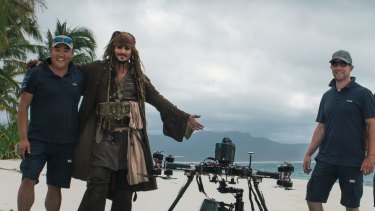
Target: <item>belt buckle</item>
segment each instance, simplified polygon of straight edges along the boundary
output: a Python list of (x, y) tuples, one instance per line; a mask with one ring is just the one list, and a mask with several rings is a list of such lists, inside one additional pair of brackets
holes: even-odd
[(122, 104), (122, 103), (118, 101), (116, 102), (110, 106), (111, 108), (110, 112), (112, 117), (117, 120), (120, 120), (127, 116), (129, 112), (128, 107), (126, 104)]

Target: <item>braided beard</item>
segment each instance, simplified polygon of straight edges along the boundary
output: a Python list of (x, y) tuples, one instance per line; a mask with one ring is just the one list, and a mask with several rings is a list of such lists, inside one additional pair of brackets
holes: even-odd
[(130, 63), (130, 60), (124, 60), (122, 61), (118, 60), (116, 56), (114, 56), (116, 63), (123, 65), (127, 63)]
[(129, 62), (127, 61), (120, 61), (116, 60), (119, 64), (123, 65)]

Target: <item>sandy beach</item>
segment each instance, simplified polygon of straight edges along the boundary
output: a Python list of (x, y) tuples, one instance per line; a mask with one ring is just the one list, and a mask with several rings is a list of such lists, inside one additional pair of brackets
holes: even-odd
[[(308, 209), (304, 199), (307, 180), (301, 180), (293, 179), (293, 190), (285, 190), (276, 186), (276, 180), (272, 179), (265, 179), (258, 185), (264, 196), (267, 208), (271, 211), (307, 211)], [(158, 190), (146, 192), (138, 192), (138, 196), (137, 200), (133, 205), (133, 211), (164, 211), (169, 209), (181, 188), (187, 182), (187, 177), (181, 172), (175, 171), (173, 177), (177, 178), (168, 180), (158, 178)], [(20, 160), (0, 160), (0, 184), (1, 190), (0, 207), (0, 211), (4, 211), (17, 210), (17, 193), (20, 182), (21, 176), (19, 172), (19, 166)], [(199, 192), (196, 180), (194, 179), (174, 209), (176, 211), (189, 211), (200, 210), (201, 205), (206, 196)], [(78, 206), (85, 190), (85, 182), (73, 179), (70, 189), (63, 189), (63, 199), (61, 209), (63, 211), (70, 211), (77, 210)], [(234, 203), (235, 199), (233, 195), (229, 193), (224, 194), (217, 192), (218, 183), (211, 183), (206, 175), (202, 177), (203, 184), (208, 197), (213, 198), (217, 201), (222, 201), (226, 203)], [(44, 209), (44, 201), (47, 188), (45, 181), (44, 171), (40, 178), (40, 182), (35, 189), (36, 198), (32, 210), (38, 211)], [(340, 197), (340, 190), (337, 183), (331, 193), (328, 203), (324, 204), (325, 210), (345, 210), (339, 203)], [(373, 206), (373, 195), (371, 187), (365, 187), (360, 210), (375, 210)], [(245, 210), (251, 210), (250, 203), (248, 197), (248, 189), (246, 180), (240, 179), (238, 184), (229, 186), (244, 189), (243, 199)], [(110, 210), (111, 201), (107, 200), (106, 210)]]

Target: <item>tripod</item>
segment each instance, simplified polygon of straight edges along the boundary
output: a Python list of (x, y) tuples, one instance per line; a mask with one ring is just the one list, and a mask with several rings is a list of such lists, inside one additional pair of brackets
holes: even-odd
[[(251, 205), (252, 211), (254, 211), (254, 205), (253, 201), (252, 196), (253, 195), (255, 201), (260, 211), (268, 211), (267, 206), (266, 208), (265, 200), (263, 195), (259, 189), (259, 184), (262, 178), (252, 177), (248, 179), (249, 195), (249, 200)], [(253, 183), (252, 185), (251, 181), (252, 179)]]
[[(251, 206), (251, 210), (255, 211), (254, 200), (260, 211), (268, 211), (263, 194), (262, 193), (259, 188), (259, 184), (263, 178), (268, 178), (277, 179), (277, 185), (287, 188), (291, 188), (293, 184), (290, 178), (291, 173), (294, 171), (294, 167), (290, 164), (286, 163), (278, 167), (278, 172), (273, 172), (253, 170), (251, 167), (251, 159), (253, 152), (249, 152), (250, 158), (249, 167), (244, 167), (232, 166), (227, 163), (205, 163), (197, 165), (192, 170), (191, 165), (166, 163), (167, 169), (176, 169), (181, 170), (185, 169), (185, 174), (188, 178), (187, 182), (181, 189), (168, 211), (173, 211), (173, 210), (193, 180), (196, 175), (199, 191), (204, 193), (207, 196), (204, 190), (202, 181), (200, 175), (211, 174), (215, 175), (209, 181), (215, 183), (219, 182), (219, 188), (216, 189), (221, 193), (232, 193), (236, 199), (236, 203), (227, 204), (223, 202), (217, 202), (213, 199), (205, 199), (200, 211), (214, 210), (217, 211), (233, 211), (244, 211), (243, 192), (245, 190), (226, 186), (228, 181), (223, 179), (218, 182), (218, 175), (235, 176), (242, 178), (247, 178), (248, 182), (249, 195), (249, 199)], [(230, 184), (235, 184), (233, 177), (229, 183)]]
[[(236, 200), (235, 204), (227, 204), (223, 202), (218, 202), (219, 206), (217, 210), (220, 211), (229, 211), (233, 210), (233, 206), (236, 209), (233, 211), (244, 211), (243, 193), (243, 189), (235, 188), (232, 187), (228, 188), (224, 180), (219, 181), (219, 186), (218, 191), (221, 193), (234, 193), (235, 195)], [(187, 176), (188, 178), (187, 182), (185, 184), (180, 190), (176, 198), (172, 204), (168, 211), (173, 211), (175, 207), (187, 189), (190, 185), (193, 179), (196, 174), (196, 172), (192, 172)], [(201, 192), (205, 193), (202, 184), (198, 184), (199, 188)], [(229, 209), (225, 208), (225, 206), (229, 207)]]
[(176, 198), (169, 209), (167, 210), (169, 211), (173, 211), (173, 210), (179, 201), (182, 197), (185, 192), (191, 183), (195, 175), (195, 171), (193, 174), (187, 176), (188, 178), (187, 182), (186, 183), (181, 189), (178, 194)]

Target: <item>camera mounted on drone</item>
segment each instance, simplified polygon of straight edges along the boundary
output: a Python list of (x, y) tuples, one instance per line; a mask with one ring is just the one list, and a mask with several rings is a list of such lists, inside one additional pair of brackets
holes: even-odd
[[(247, 179), (249, 190), (249, 199), (251, 204), (252, 210), (254, 210), (253, 197), (256, 202), (260, 210), (268, 211), (267, 209), (263, 195), (260, 191), (258, 185), (264, 179), (276, 179), (277, 186), (282, 187), (288, 190), (292, 188), (293, 184), (291, 179), (291, 175), (294, 171), (293, 165), (285, 162), (277, 167), (277, 172), (271, 172), (252, 169), (251, 164), (252, 152), (249, 152), (250, 160), (248, 166), (239, 166), (234, 163), (236, 148), (229, 137), (224, 137), (221, 143), (216, 143), (215, 148), (215, 158), (209, 157), (199, 164), (178, 163), (174, 162), (174, 156), (172, 155), (165, 156), (162, 151), (158, 151), (153, 154), (154, 164), (154, 168), (151, 176), (156, 177), (160, 177), (165, 179), (172, 178), (173, 170), (182, 170), (188, 178), (186, 184), (182, 187), (173, 203), (168, 211), (172, 211), (196, 175), (199, 191), (205, 194), (203, 184), (200, 178), (201, 175), (208, 175), (210, 178), (209, 182), (219, 183), (219, 187), (216, 189), (221, 193), (233, 193), (237, 202), (228, 204), (223, 202), (217, 202), (211, 199), (205, 199), (200, 211), (213, 210), (225, 211), (227, 210), (244, 211), (244, 204), (242, 200), (243, 193), (243, 189), (236, 188), (227, 186), (227, 183), (232, 184), (236, 184), (234, 177), (242, 179)], [(163, 169), (165, 177), (159, 175), (161, 175)], [(222, 178), (227, 178), (219, 180), (219, 176)], [(226, 179), (230, 176), (230, 180)]]

